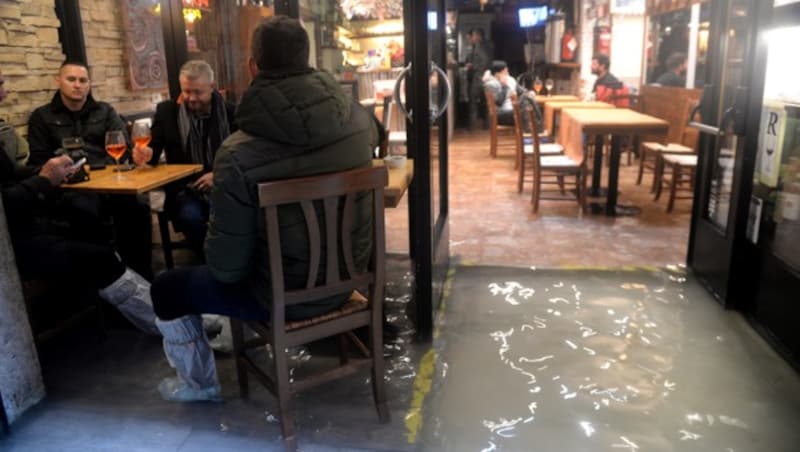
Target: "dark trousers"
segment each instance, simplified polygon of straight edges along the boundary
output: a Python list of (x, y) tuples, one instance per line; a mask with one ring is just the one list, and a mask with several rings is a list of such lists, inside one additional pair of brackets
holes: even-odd
[(196, 196), (177, 197), (172, 203), (170, 216), (176, 230), (184, 234), (191, 247), (202, 255), (203, 246), (207, 228), (207, 224), (209, 216), (209, 206), (208, 201)]
[(104, 245), (88, 242), (69, 239), (55, 235), (40, 235), (15, 241), (15, 252), (19, 271), (23, 277), (62, 281), (67, 284), (95, 289), (105, 288), (118, 279), (125, 271), (125, 265), (119, 261), (112, 248)]
[(149, 205), (140, 201), (135, 195), (115, 195), (101, 196), (85, 193), (67, 192), (57, 204), (51, 215), (55, 218), (65, 219), (65, 225), (54, 234), (67, 238), (85, 242), (103, 244), (115, 248), (125, 264), (147, 279), (152, 280), (152, 237), (151, 214)]
[[(154, 281), (151, 287), (151, 295), (156, 315), (162, 320), (173, 320), (186, 315), (195, 314), (218, 314), (248, 320), (258, 320), (267, 319), (269, 314), (266, 309), (256, 297), (249, 283), (245, 281), (231, 284), (219, 282), (213, 275), (207, 265), (178, 268), (162, 273)], [(319, 301), (297, 304), (286, 307), (286, 320), (299, 320), (323, 314), (339, 307), (349, 298), (349, 294), (326, 298)]]
[(230, 284), (219, 282), (213, 275), (207, 265), (178, 268), (162, 273), (156, 278), (151, 287), (151, 295), (156, 315), (162, 320), (173, 320), (186, 315), (211, 313), (250, 320), (267, 319), (267, 314), (253, 294), (251, 289), (246, 282)]

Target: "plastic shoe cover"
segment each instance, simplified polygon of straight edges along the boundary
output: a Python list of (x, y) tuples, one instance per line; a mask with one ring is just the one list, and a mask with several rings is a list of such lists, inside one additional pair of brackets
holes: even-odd
[[(171, 386), (173, 390), (182, 386), (188, 387), (192, 394), (201, 394), (209, 388), (217, 388), (217, 395), (219, 389), (214, 356), (202, 327), (202, 321), (199, 315), (189, 315), (170, 321), (163, 321), (158, 319), (156, 323), (163, 336), (163, 343), (165, 354), (171, 366), (176, 369), (180, 385), (175, 384)], [(178, 396), (172, 397), (164, 397), (169, 400), (179, 400)], [(207, 396), (197, 400), (208, 400)]]
[(161, 381), (158, 387), (159, 392), (164, 400), (178, 402), (209, 401), (218, 402), (222, 401), (220, 386), (218, 385), (206, 388), (196, 389), (180, 379), (181, 378), (166, 378)]
[(153, 335), (161, 334), (155, 324), (156, 317), (154, 313), (150, 293), (150, 283), (131, 269), (126, 269), (125, 273), (110, 285), (99, 290), (99, 295), (114, 306), (132, 323), (143, 332)]
[(221, 329), (219, 334), (210, 341), (211, 348), (215, 351), (223, 353), (233, 353), (233, 341), (229, 317), (220, 317)]

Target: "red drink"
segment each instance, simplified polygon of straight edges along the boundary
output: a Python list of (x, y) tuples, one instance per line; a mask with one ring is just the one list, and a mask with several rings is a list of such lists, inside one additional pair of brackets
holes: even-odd
[(106, 150), (109, 155), (117, 161), (123, 156), (126, 150), (127, 146), (123, 143), (124, 144), (110, 144), (106, 145)]
[(143, 148), (147, 146), (151, 140), (151, 136), (136, 136), (135, 138), (134, 136), (134, 141), (137, 148)]

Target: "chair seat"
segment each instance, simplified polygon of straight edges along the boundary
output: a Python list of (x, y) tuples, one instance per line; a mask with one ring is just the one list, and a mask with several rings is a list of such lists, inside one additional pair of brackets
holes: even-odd
[[(562, 145), (555, 143), (540, 143), (540, 152), (542, 156), (549, 155), (556, 155), (563, 154), (564, 149)], [(524, 147), (524, 153), (527, 155), (533, 155), (533, 145), (527, 145), (527, 143)]]
[(649, 150), (660, 152), (671, 153), (692, 153), (695, 151), (691, 148), (677, 143), (669, 143), (665, 145), (655, 142), (645, 142), (641, 145)]
[(577, 168), (581, 164), (570, 157), (562, 155), (549, 155), (547, 156), (542, 156), (540, 159), (540, 166), (543, 168), (541, 169), (574, 167)]
[(308, 327), (342, 317), (350, 314), (368, 309), (368, 300), (358, 292), (354, 291), (347, 302), (339, 308), (335, 310), (312, 318), (295, 321), (286, 322), (285, 326), (286, 332)]
[(667, 154), (662, 157), (664, 161), (670, 164), (677, 164), (688, 167), (697, 165), (697, 155), (691, 154), (693, 155), (673, 154)]
[(390, 131), (388, 139), (389, 144), (405, 144), (407, 140), (407, 135), (405, 131)]

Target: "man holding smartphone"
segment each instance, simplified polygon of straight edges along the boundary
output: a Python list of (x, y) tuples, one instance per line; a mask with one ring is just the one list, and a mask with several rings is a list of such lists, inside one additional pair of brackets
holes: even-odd
[[(24, 166), (15, 163), (19, 158), (0, 140), (0, 186), (5, 214), (19, 272), (23, 277), (67, 281), (71, 284), (84, 284), (97, 290), (101, 297), (112, 304), (139, 329), (150, 334), (158, 334), (149, 293), (150, 285), (147, 281), (120, 261), (113, 248), (98, 242), (73, 238), (61, 227), (59, 219), (52, 216), (52, 212), (59, 200), (59, 186), (75, 171), (81, 162), (75, 162), (67, 155), (49, 158), (39, 166)], [(4, 79), (0, 71), (0, 103), (6, 96), (2, 87)]]
[[(57, 150), (72, 142), (82, 142), (90, 166), (104, 165), (113, 161), (105, 152), (105, 135), (107, 131), (122, 130), (130, 148), (130, 141), (123, 121), (111, 105), (95, 100), (91, 93), (91, 80), (88, 66), (81, 62), (66, 61), (61, 66), (55, 80), (58, 89), (50, 102), (38, 108), (31, 114), (28, 124), (28, 138), (30, 145), (30, 157), (28, 165), (35, 167), (43, 165), (47, 160), (55, 156)], [(85, 193), (65, 193), (60, 204), (61, 212), (68, 216), (72, 227), (72, 233), (80, 233), (81, 237), (91, 240), (103, 239), (108, 244), (114, 243), (124, 262), (149, 279), (152, 277), (152, 231), (149, 203), (130, 195), (101, 196)], [(109, 217), (112, 221), (112, 227), (107, 226)]]

